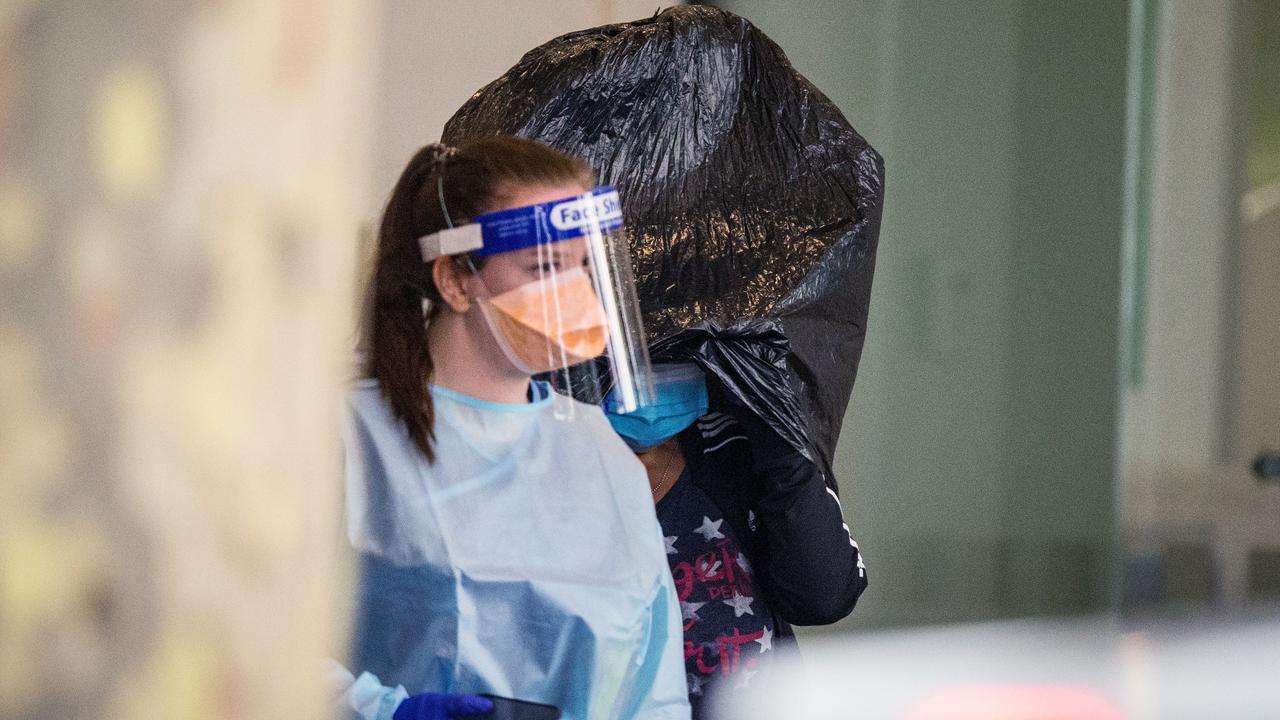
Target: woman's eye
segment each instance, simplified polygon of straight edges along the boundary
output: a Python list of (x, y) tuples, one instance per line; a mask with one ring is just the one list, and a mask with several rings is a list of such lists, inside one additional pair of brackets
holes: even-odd
[(557, 264), (553, 262), (545, 262), (547, 263), (536, 264), (529, 267), (529, 271), (533, 273), (551, 273), (556, 272), (560, 269)]

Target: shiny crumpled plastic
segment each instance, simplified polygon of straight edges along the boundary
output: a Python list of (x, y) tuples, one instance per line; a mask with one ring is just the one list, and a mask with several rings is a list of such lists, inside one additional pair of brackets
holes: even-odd
[[(745, 405), (760, 409), (773, 428), (793, 443), (815, 448), (828, 469), (857, 371), (864, 338), (883, 199), (883, 160), (826, 97), (793, 68), (779, 47), (742, 17), (707, 6), (681, 6), (640, 21), (604, 26), (561, 36), (527, 53), (512, 69), (477, 92), (446, 124), (443, 141), (453, 144), (502, 132), (535, 139), (588, 160), (601, 182), (619, 187), (631, 236), (632, 259), (649, 339), (659, 341), (703, 325), (712, 335), (750, 320), (774, 320), (763, 345), (752, 350), (735, 340), (734, 351), (707, 352), (704, 363)], [(769, 358), (777, 347), (774, 331), (788, 344), (782, 372), (747, 376), (755, 362), (730, 362), (738, 351)]]
[(809, 442), (805, 434), (803, 416), (795, 394), (790, 391), (788, 361), (790, 346), (777, 320), (742, 320), (729, 327), (721, 327), (714, 321), (705, 322), (652, 343), (650, 350), (653, 363), (693, 363), (699, 365), (707, 375), (713, 408), (725, 410), (724, 404), (740, 406), (761, 418), (793, 447), (811, 458)]

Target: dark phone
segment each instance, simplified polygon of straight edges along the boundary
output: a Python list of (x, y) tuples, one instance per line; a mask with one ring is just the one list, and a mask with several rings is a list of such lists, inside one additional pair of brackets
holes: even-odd
[(494, 706), (491, 712), (473, 717), (491, 720), (559, 720), (561, 713), (559, 709), (553, 706), (526, 701), (483, 694), (482, 696), (492, 701)]

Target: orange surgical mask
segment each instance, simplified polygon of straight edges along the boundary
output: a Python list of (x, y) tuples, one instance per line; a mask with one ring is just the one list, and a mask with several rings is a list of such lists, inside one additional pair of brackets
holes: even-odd
[(530, 282), (498, 295), (479, 299), (480, 308), (490, 328), (509, 359), (516, 367), (531, 374), (543, 373), (577, 364), (596, 357), (604, 352), (607, 338), (606, 315), (589, 276), (582, 268), (574, 268), (538, 281)]

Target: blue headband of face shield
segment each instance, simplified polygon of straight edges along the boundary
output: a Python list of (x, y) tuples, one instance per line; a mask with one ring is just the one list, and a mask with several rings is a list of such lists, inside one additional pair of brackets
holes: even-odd
[(467, 253), (481, 257), (576, 238), (596, 232), (612, 232), (623, 225), (622, 209), (617, 191), (611, 186), (601, 186), (583, 195), (554, 201), (477, 215), (469, 224), (448, 228), (419, 238), (419, 244), (424, 261), (429, 262), (440, 256)]
[(634, 452), (646, 452), (678, 434), (708, 412), (709, 403), (706, 380), (700, 368), (692, 364), (661, 364), (653, 366), (656, 401), (629, 413), (619, 413), (610, 393), (604, 404), (605, 413), (612, 426)]

